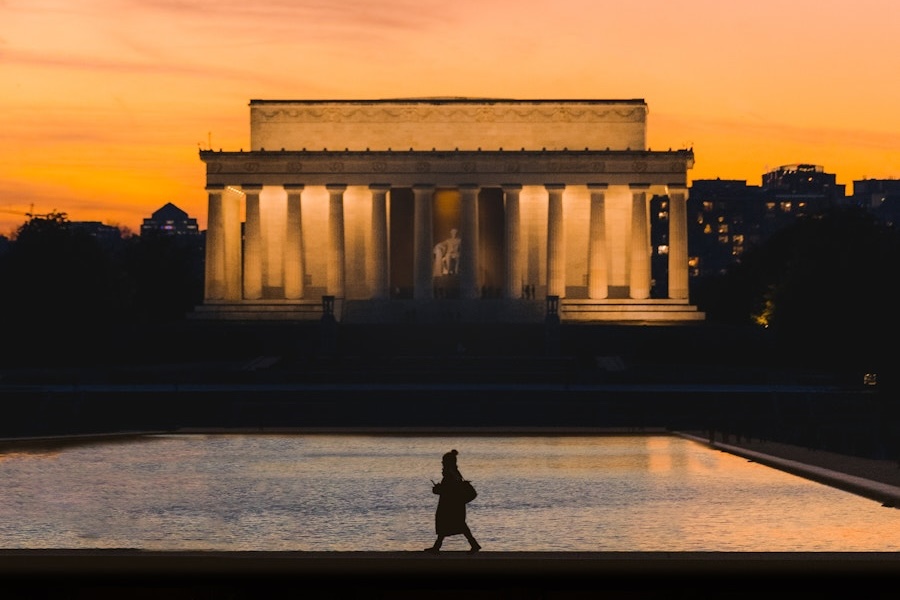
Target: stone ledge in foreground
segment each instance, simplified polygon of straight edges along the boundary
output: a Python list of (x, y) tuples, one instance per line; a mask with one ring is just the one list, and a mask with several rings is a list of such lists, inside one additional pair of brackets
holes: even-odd
[(275, 577), (320, 578), (338, 581), (358, 577), (380, 578), (448, 576), (475, 576), (528, 578), (614, 578), (656, 575), (686, 576), (703, 575), (815, 575), (820, 577), (900, 574), (900, 552), (499, 552), (482, 551), (474, 556), (460, 550), (431, 555), (420, 551), (358, 552), (254, 551), (151, 551), (128, 549), (66, 550), (39, 549), (35, 550), (0, 550), (0, 578), (39, 578), (44, 576), (106, 579), (110, 577), (200, 577), (218, 581), (243, 578)]

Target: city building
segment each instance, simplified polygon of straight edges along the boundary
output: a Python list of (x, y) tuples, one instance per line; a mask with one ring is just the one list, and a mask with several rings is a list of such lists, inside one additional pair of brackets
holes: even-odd
[[(205, 299), (191, 317), (217, 319), (317, 319), (323, 308), (348, 321), (533, 321), (556, 309), (562, 321), (698, 321), (704, 317), (688, 299), (687, 174), (694, 161), (692, 149), (653, 151), (646, 147), (647, 104), (642, 100), (541, 100), (427, 98), (419, 99), (306, 101), (250, 100), (250, 151), (202, 150), (209, 204), (205, 269)], [(654, 289), (650, 203), (655, 196), (666, 197), (665, 240), (665, 289)]]
[(867, 209), (881, 221), (892, 227), (900, 222), (900, 179), (865, 179), (863, 180), (854, 180), (852, 202), (857, 206)]
[(187, 213), (170, 202), (154, 212), (150, 218), (144, 218), (141, 227), (141, 236), (158, 235), (182, 237), (192, 237), (201, 235), (196, 219), (191, 217)]
[(107, 249), (112, 248), (122, 241), (122, 230), (115, 226), (104, 224), (98, 221), (70, 221), (69, 226), (72, 231), (85, 233), (96, 239), (100, 245)]
[(746, 180), (705, 179), (693, 181), (690, 188), (690, 197), (688, 203), (689, 239), (689, 272), (691, 277), (698, 277), (723, 274), (731, 264), (739, 261), (746, 249), (760, 243), (766, 235), (762, 226), (767, 204), (760, 186), (748, 185)]
[(772, 234), (799, 219), (806, 218), (846, 204), (845, 186), (836, 182), (836, 175), (825, 172), (822, 166), (807, 164), (784, 165), (763, 174), (761, 186), (748, 185), (746, 180), (728, 180), (716, 179), (696, 180), (691, 183), (688, 204), (689, 273), (692, 278), (723, 274), (729, 266), (740, 261), (743, 254), (749, 249), (767, 240)]
[(783, 166), (763, 174), (761, 187), (766, 203), (762, 224), (764, 238), (797, 218), (821, 213), (831, 208), (842, 206), (846, 201), (845, 186), (836, 182), (836, 174), (825, 173), (823, 166), (808, 164), (796, 164)]

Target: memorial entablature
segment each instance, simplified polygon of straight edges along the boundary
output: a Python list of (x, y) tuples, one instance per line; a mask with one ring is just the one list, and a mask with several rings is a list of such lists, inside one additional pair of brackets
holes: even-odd
[[(209, 197), (205, 299), (196, 316), (203, 318), (296, 319), (318, 317), (325, 297), (334, 300), (338, 320), (390, 321), (396, 318), (430, 320), (449, 313), (462, 320), (533, 320), (543, 318), (548, 297), (558, 302), (561, 320), (640, 321), (684, 321), (704, 318), (689, 302), (686, 225), (687, 173), (694, 161), (692, 149), (653, 151), (645, 147), (646, 105), (642, 100), (522, 100), (437, 98), (357, 101), (251, 101), (251, 151), (202, 150)], [(649, 206), (652, 197), (664, 197), (668, 264), (665, 293), (652, 296), (651, 253)]]

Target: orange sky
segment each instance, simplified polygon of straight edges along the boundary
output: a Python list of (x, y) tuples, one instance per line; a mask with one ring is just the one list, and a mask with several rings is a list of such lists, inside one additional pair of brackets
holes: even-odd
[(897, 48), (900, 8), (895, 0), (694, 0), (690, 2), (605, 0), (201, 0), (0, 0), (0, 234), (9, 234), (26, 220), (25, 212), (65, 211), (71, 220), (94, 220), (138, 230), (142, 219), (171, 201), (206, 226), (205, 177), (198, 146), (235, 150), (249, 147), (249, 99), (359, 99), (428, 96), (462, 96), (534, 99), (645, 99), (649, 105), (648, 136), (650, 149), (694, 148), (696, 163), (689, 177), (743, 179), (758, 186), (765, 171), (789, 163), (820, 164), (851, 192), (854, 179), (900, 177), (900, 52)]

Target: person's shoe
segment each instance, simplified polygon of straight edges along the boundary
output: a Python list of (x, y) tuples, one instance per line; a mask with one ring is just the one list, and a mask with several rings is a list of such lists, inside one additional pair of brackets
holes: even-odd
[(425, 547), (424, 551), (430, 553), (437, 553), (439, 552), (439, 548), (433, 547), (434, 546), (426, 548)]
[(469, 551), (468, 552), (469, 554), (473, 554), (481, 550), (481, 546), (480, 545), (476, 543), (477, 544), (472, 545)]

